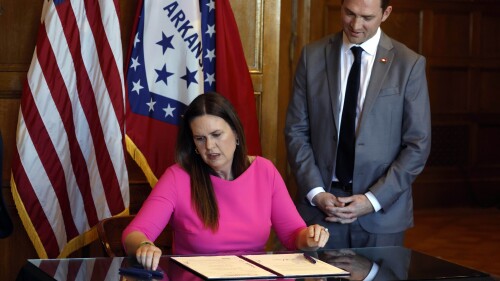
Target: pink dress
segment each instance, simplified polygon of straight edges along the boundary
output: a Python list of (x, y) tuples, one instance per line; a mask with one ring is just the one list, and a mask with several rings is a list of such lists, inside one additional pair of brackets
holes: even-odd
[(211, 176), (219, 209), (219, 230), (214, 233), (209, 229), (205, 228), (191, 204), (191, 196), (189, 175), (178, 165), (173, 165), (166, 170), (134, 219), (124, 231), (122, 237), (122, 241), (130, 232), (138, 230), (142, 232), (153, 242), (169, 222), (174, 231), (173, 252), (177, 254), (222, 254), (252, 252), (263, 252), (272, 227), (283, 245), (290, 250), (296, 249), (295, 241), (299, 232), (306, 227), (305, 223), (298, 213), (281, 176), (271, 161), (257, 156), (248, 169), (236, 179), (228, 181), (215, 176)]

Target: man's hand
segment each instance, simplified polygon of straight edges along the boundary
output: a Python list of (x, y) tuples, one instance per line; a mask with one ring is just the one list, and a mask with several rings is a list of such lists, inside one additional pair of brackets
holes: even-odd
[(324, 212), (328, 215), (324, 220), (331, 222), (336, 222), (344, 224), (353, 222), (359, 217), (373, 212), (374, 209), (371, 203), (365, 195), (354, 195), (347, 197), (336, 197), (336, 201), (339, 202), (338, 204), (326, 206)]
[(328, 216), (331, 216), (335, 214), (329, 211), (329, 208), (334, 207), (346, 206), (345, 205), (345, 203), (343, 203), (337, 200), (337, 197), (332, 194), (328, 192), (321, 192), (314, 196), (313, 200), (312, 200), (315, 205), (320, 209)]

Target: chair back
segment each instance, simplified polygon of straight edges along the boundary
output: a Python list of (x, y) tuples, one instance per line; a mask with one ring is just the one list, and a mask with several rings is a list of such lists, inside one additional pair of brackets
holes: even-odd
[[(106, 253), (110, 257), (123, 257), (127, 256), (121, 240), (122, 233), (126, 227), (132, 220), (136, 216), (132, 215), (128, 215), (126, 216), (119, 216), (107, 218), (100, 221), (97, 226), (97, 230), (100, 241)], [(158, 238), (154, 241), (156, 246), (158, 246), (162, 251), (163, 255), (172, 253), (172, 246), (173, 234), (170, 225), (167, 226)]]

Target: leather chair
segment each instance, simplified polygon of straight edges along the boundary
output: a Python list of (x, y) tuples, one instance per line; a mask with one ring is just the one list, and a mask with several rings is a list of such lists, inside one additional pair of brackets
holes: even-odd
[[(97, 226), (98, 237), (106, 253), (109, 257), (123, 257), (127, 256), (122, 244), (121, 237), (124, 229), (131, 221), (134, 217), (134, 215), (130, 215), (126, 216), (118, 216), (104, 219), (99, 222)], [(154, 244), (162, 250), (162, 254), (172, 254), (172, 247), (173, 233), (169, 224), (156, 240)]]

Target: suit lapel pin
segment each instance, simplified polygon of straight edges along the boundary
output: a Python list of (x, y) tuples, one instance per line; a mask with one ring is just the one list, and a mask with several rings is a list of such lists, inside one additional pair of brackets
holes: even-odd
[(380, 62), (385, 64), (386, 63), (388, 62), (387, 58), (382, 58), (381, 57)]

